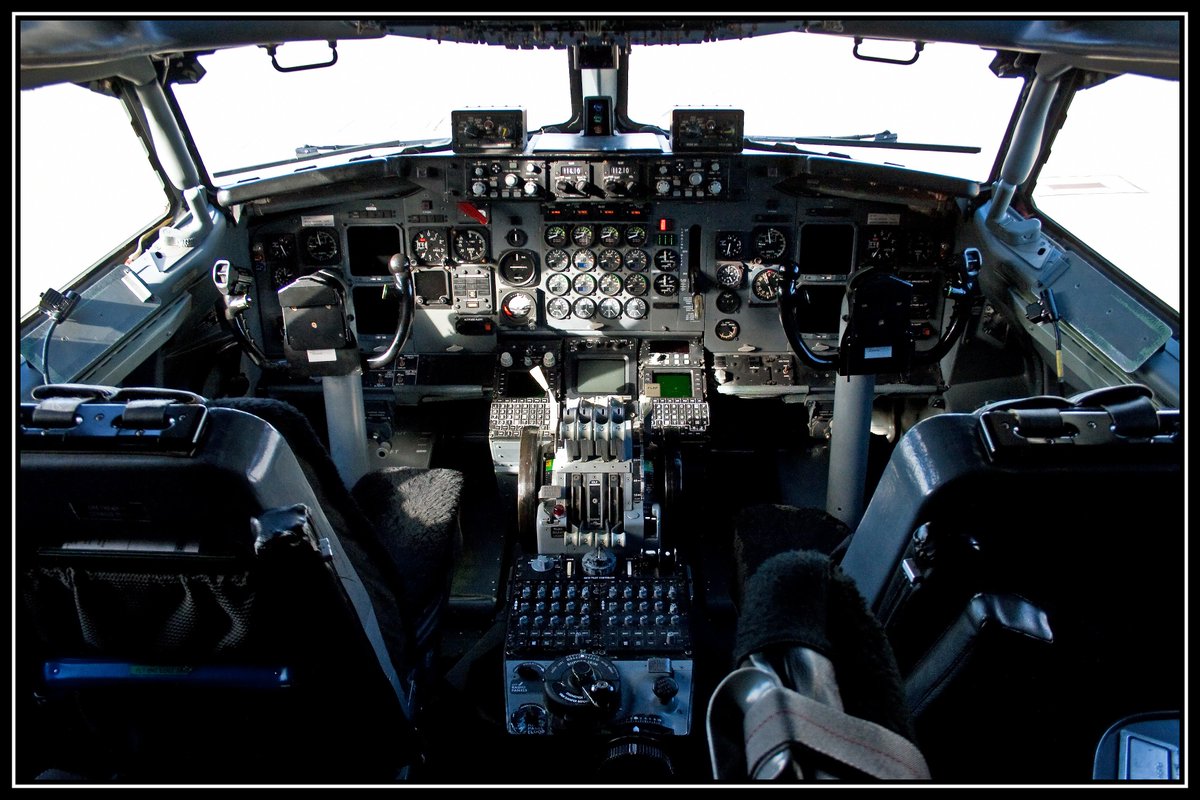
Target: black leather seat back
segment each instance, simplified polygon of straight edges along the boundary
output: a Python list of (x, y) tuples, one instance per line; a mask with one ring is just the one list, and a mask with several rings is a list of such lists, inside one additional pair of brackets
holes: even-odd
[(1179, 707), (1183, 697), (1183, 607), (1182, 442), (1177, 411), (1136, 413), (1135, 429), (1123, 431), (1119, 403), (1071, 402), (1052, 397), (976, 414), (945, 414), (917, 424), (898, 444), (841, 564), (886, 627), (916, 715), (917, 735), (936, 780), (1033, 781), (1089, 780), (1094, 746), (1112, 720), (1137, 711)]
[(20, 689), (41, 699), (22, 729), (27, 735), (25, 768), (57, 767), (101, 776), (161, 780), (390, 780), (410, 755), (403, 640), (379, 621), (400, 619), (395, 599), (379, 584), (368, 589), (284, 438), (262, 420), (243, 412), (181, 402), (167, 416), (204, 416), (203, 427), (172, 446), (163, 430), (136, 431), (96, 421), (129, 416), (128, 405), (98, 400), (77, 406), (77, 424), (43, 427), (23, 408), (16, 538)]

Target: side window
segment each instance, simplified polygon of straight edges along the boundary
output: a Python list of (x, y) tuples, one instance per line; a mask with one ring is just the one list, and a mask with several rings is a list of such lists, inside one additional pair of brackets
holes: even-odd
[(63, 290), (167, 214), (171, 203), (159, 174), (155, 171), (121, 101), (72, 84), (66, 84), (21, 91), (19, 101), (19, 239), (20, 245), (18, 311), (22, 317), (37, 308), (40, 293), (50, 288)]
[(1039, 174), (1032, 195), (1036, 208), (1171, 307), (1179, 311), (1181, 290), (1180, 225), (1182, 203), (1180, 161), (1181, 142), (1179, 82), (1125, 74), (1077, 93), (1071, 102), (1066, 119)]

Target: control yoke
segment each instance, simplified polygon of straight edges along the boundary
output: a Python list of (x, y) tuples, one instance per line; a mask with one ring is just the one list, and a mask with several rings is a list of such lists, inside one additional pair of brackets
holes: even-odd
[(410, 264), (402, 253), (397, 253), (390, 258), (387, 267), (392, 276), (394, 284), (400, 295), (397, 325), (394, 337), (385, 351), (378, 356), (367, 360), (367, 366), (371, 368), (382, 368), (392, 363), (404, 346), (411, 332), (415, 305), (415, 297), (414, 280)]
[(837, 422), (832, 431), (826, 511), (854, 529), (863, 512), (868, 462), (870, 428), (875, 392), (875, 375), (885, 372), (905, 373), (913, 366), (937, 363), (963, 334), (972, 304), (979, 293), (978, 278), (982, 257), (976, 248), (967, 248), (957, 261), (955, 272), (946, 283), (945, 296), (954, 303), (949, 320), (934, 347), (918, 351), (910, 322), (913, 284), (878, 268), (861, 269), (849, 280), (842, 303), (840, 341), (836, 355), (818, 356), (802, 338), (804, 308), (799, 264), (790, 265), (778, 296), (780, 322), (793, 352), (809, 367), (820, 370), (835, 370), (846, 379), (837, 381), (834, 388), (834, 415)]
[(982, 262), (978, 248), (966, 248), (956, 263), (956, 270), (945, 286), (945, 296), (954, 302), (951, 317), (934, 347), (918, 351), (908, 322), (912, 285), (893, 274), (877, 268), (860, 269), (848, 282), (842, 317), (844, 324), (837, 353), (829, 356), (819, 355), (811, 349), (801, 334), (801, 316), (805, 307), (799, 282), (800, 264), (792, 264), (785, 270), (777, 301), (781, 325), (791, 348), (804, 364), (814, 369), (833, 370), (844, 376), (906, 371), (910, 366), (931, 364), (945, 356), (964, 331), (971, 305), (978, 294), (978, 274)]

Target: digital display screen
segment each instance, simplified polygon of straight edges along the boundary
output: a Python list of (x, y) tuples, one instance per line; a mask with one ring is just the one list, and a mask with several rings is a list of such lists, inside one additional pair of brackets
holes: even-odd
[(800, 229), (800, 265), (802, 274), (847, 275), (853, 270), (854, 227), (843, 224), (807, 224)]
[(414, 274), (414, 290), (416, 296), (422, 298), (428, 303), (436, 304), (450, 301), (450, 294), (446, 272), (440, 268), (432, 270), (417, 270)]
[(690, 373), (655, 373), (652, 381), (660, 387), (659, 396), (665, 398), (692, 398), (692, 379)]
[(578, 394), (610, 394), (633, 395), (633, 387), (627, 378), (626, 359), (590, 359), (582, 358), (577, 361), (576, 382), (576, 390)]
[(845, 285), (819, 286), (807, 285), (799, 288), (801, 302), (797, 314), (800, 331), (804, 333), (838, 334), (840, 326), (841, 305), (845, 292)]
[(505, 373), (504, 396), (510, 398), (525, 398), (544, 397), (546, 393), (526, 369), (515, 369)]
[(387, 265), (392, 256), (402, 251), (399, 228), (390, 225), (350, 226), (347, 230), (347, 241), (350, 273), (355, 276), (386, 276), (390, 275)]
[(359, 335), (391, 335), (396, 332), (399, 312), (399, 292), (391, 283), (371, 286), (358, 286), (353, 289), (353, 299), (355, 314), (354, 324)]
[(686, 354), (690, 351), (687, 340), (666, 340), (652, 342), (649, 347), (651, 353), (670, 354)]

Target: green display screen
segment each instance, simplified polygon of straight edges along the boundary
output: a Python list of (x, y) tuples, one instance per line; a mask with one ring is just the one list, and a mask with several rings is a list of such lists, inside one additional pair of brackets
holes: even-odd
[(667, 398), (690, 398), (692, 394), (692, 381), (690, 373), (662, 373), (654, 375), (654, 383), (660, 387), (660, 397)]

